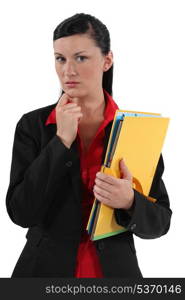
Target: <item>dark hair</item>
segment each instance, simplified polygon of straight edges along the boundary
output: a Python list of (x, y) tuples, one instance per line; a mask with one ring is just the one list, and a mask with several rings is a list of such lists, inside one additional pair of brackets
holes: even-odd
[[(107, 55), (110, 50), (110, 37), (109, 32), (106, 26), (99, 20), (93, 16), (88, 14), (80, 13), (78, 13), (66, 19), (59, 24), (54, 31), (53, 36), (53, 41), (62, 37), (65, 37), (77, 34), (89, 34), (90, 38), (93, 39), (97, 47), (101, 49), (102, 54)], [(111, 95), (112, 95), (113, 70), (113, 63), (110, 69), (107, 71), (103, 73), (102, 85), (105, 90)], [(63, 95), (64, 91), (62, 91)]]

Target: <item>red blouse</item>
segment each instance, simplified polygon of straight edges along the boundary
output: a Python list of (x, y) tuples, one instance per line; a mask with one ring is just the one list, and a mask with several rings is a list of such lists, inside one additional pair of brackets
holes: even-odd
[[(103, 152), (103, 141), (105, 133), (105, 128), (109, 122), (113, 120), (115, 112), (118, 107), (110, 94), (105, 90), (103, 90), (106, 103), (104, 114), (104, 120), (97, 131), (95, 136), (89, 148), (87, 153), (84, 153), (82, 143), (80, 136), (79, 127), (77, 133), (77, 138), (78, 148), (80, 156), (80, 167), (81, 176), (83, 184), (83, 196), (82, 200), (83, 218), (83, 232), (79, 246), (77, 256), (77, 260), (75, 273), (74, 277), (79, 278), (99, 278), (103, 277), (103, 273), (99, 262), (99, 258), (94, 244), (89, 238), (86, 228), (87, 224), (94, 198), (93, 188), (96, 176), (96, 173), (100, 171)], [(56, 123), (55, 107), (50, 114), (45, 124)]]

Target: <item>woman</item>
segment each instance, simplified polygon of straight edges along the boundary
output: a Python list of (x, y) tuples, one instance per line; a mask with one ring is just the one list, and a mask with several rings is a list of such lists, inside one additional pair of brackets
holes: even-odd
[[(156, 203), (149, 202), (146, 197), (132, 188), (132, 175), (122, 159), (120, 163), (120, 171), (122, 175), (120, 179), (98, 172), (104, 160), (106, 149), (115, 112), (118, 107), (112, 97), (113, 54), (110, 48), (110, 37), (106, 26), (93, 16), (81, 13), (73, 16), (65, 20), (55, 28), (53, 41), (56, 71), (62, 88), (62, 94), (57, 103), (24, 114), (17, 124), (14, 140), (10, 182), (6, 198), (7, 210), (12, 221), (16, 224), (29, 229), (26, 236), (27, 241), (13, 272), (12, 277), (137, 277), (143, 277), (138, 264), (133, 238), (133, 234), (145, 239), (156, 238), (166, 234), (170, 225), (171, 211), (169, 207), (169, 199), (163, 182), (161, 178), (164, 168), (163, 160), (161, 154), (150, 192), (150, 196), (157, 199)], [(115, 216), (118, 224), (127, 227), (128, 231), (118, 235), (93, 242), (89, 238), (85, 228), (95, 196), (100, 201), (114, 208)]]

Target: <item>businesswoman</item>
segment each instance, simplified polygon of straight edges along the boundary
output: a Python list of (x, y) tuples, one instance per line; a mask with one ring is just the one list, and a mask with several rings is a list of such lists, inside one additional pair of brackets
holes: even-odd
[[(8, 214), (14, 223), (25, 228), (29, 228), (26, 235), (27, 241), (23, 250), (12, 273), (12, 277), (136, 277), (143, 277), (138, 262), (133, 238), (133, 234), (145, 239), (157, 238), (167, 233), (170, 225), (171, 213), (167, 191), (161, 177), (164, 170), (163, 158), (161, 154), (157, 167), (149, 195), (157, 200), (155, 203), (148, 201), (147, 197), (132, 188), (132, 175), (123, 160), (119, 161), (121, 178), (116, 178), (99, 172), (104, 159), (111, 128), (115, 112), (118, 107), (112, 96), (113, 64), (113, 54), (110, 48), (110, 40), (109, 33), (105, 25), (100, 21), (91, 15), (79, 13), (61, 22), (54, 31), (53, 44), (56, 70), (62, 89), (61, 95), (56, 103), (24, 114), (18, 122), (15, 131), (10, 179), (6, 200)], [(126, 232), (100, 240), (92, 242), (85, 229), (92, 205), (95, 196), (99, 201), (114, 208), (115, 217), (118, 224), (127, 228)]]

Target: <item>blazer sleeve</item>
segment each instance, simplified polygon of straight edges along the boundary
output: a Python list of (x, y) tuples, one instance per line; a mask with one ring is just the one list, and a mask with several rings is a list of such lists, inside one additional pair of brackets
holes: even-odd
[(157, 200), (155, 203), (148, 200), (146, 196), (134, 189), (134, 200), (133, 205), (130, 210), (118, 209), (114, 210), (116, 220), (118, 224), (127, 228), (127, 230), (133, 232), (137, 236), (141, 238), (147, 239), (151, 239), (159, 237), (167, 233), (169, 229), (170, 225), (171, 218), (172, 212), (170, 208), (169, 198), (162, 178), (161, 179), (164, 169), (164, 164), (162, 155), (161, 153), (159, 160), (154, 177), (150, 191), (149, 195)]
[[(10, 176), (10, 181), (6, 197), (6, 205), (7, 211), (11, 219), (14, 223), (23, 227), (30, 227), (42, 223), (44, 217), (48, 210), (53, 199), (54, 192), (62, 181), (62, 177), (66, 175), (68, 171), (72, 174), (74, 169), (78, 161), (78, 158), (74, 150), (68, 148), (62, 143), (57, 135), (54, 135), (47, 145), (41, 150), (38, 146), (38, 142), (33, 134), (33, 122), (31, 123), (26, 113), (18, 122), (15, 130), (13, 146)], [(37, 133), (39, 130), (37, 127)]]

